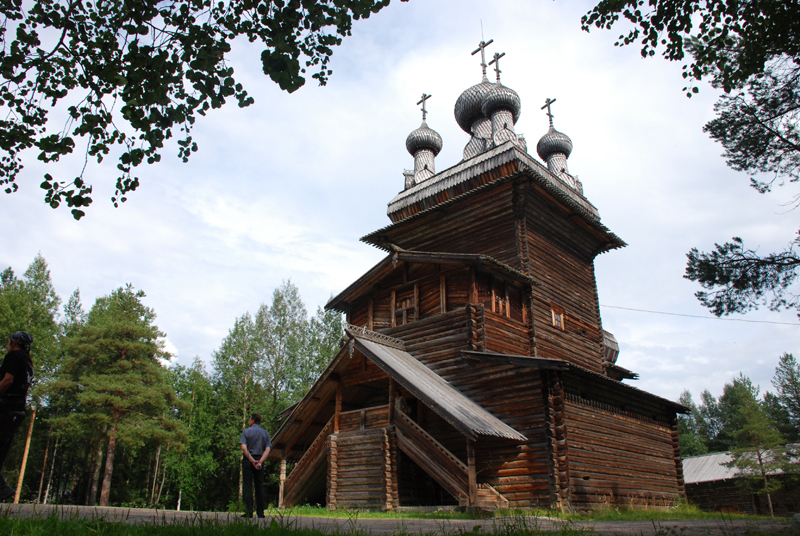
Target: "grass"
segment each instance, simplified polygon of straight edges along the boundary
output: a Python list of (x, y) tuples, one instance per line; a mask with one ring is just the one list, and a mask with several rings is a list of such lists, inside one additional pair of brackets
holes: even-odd
[[(403, 519), (405, 513), (395, 514), (353, 511), (343, 512), (349, 521), (333, 532), (299, 527), (296, 519), (289, 518), (298, 514), (317, 515), (322, 509), (307, 507), (284, 513), (268, 523), (260, 524), (238, 518), (222, 521), (215, 519), (202, 519), (199, 515), (181, 520), (157, 522), (128, 523), (118, 520), (63, 518), (54, 515), (24, 519), (9, 517), (7, 510), (0, 514), (0, 534), (7, 536), (370, 536), (369, 532), (355, 524), (358, 519), (368, 518)], [(652, 521), (652, 536), (684, 536), (685, 529), (672, 526), (662, 527), (658, 521), (676, 519), (675, 515), (669, 517), (668, 512), (657, 512), (665, 517), (654, 518), (657, 511), (619, 511), (613, 510), (588, 516), (561, 516), (563, 522), (552, 524), (532, 516), (532, 510), (505, 511), (503, 517), (491, 520), (490, 524), (468, 524), (463, 528), (449, 526), (443, 521), (454, 517), (444, 518), (428, 536), (592, 536), (596, 534), (592, 525), (579, 524), (575, 521), (596, 521), (645, 520)], [(740, 518), (715, 516), (709, 517), (687, 517), (698, 513), (689, 507), (675, 508), (683, 511), (683, 519), (716, 519), (718, 523), (714, 532), (720, 536), (798, 536), (788, 525), (778, 531), (766, 532), (756, 524), (748, 525), (745, 530), (735, 530), (731, 520)], [(392, 536), (407, 536), (402, 524)], [(444, 512), (430, 512), (434, 514), (444, 515)]]
[(768, 517), (747, 514), (711, 512), (701, 510), (695, 505), (682, 501), (667, 509), (610, 507), (595, 510), (589, 513), (570, 513), (550, 512), (551, 517), (576, 521), (653, 521), (682, 520), (748, 520), (771, 519)]
[(696, 506), (683, 501), (668, 509), (637, 509), (620, 507), (599, 509), (589, 513), (565, 513), (556, 511), (535, 509), (516, 509), (498, 510), (492, 513), (482, 512), (470, 512), (446, 510), (432, 511), (402, 511), (338, 510), (330, 510), (317, 506), (300, 506), (285, 510), (270, 508), (265, 512), (269, 515), (349, 519), (354, 516), (361, 519), (410, 519), (459, 520), (526, 517), (531, 518), (548, 518), (569, 521), (655, 521), (678, 520), (748, 520), (771, 519), (767, 517), (742, 514), (711, 512), (702, 511)]

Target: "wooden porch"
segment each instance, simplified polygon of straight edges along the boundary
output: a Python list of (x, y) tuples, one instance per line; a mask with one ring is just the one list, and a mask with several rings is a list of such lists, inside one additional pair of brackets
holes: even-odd
[[(407, 415), (395, 407), (394, 394), (396, 390), (391, 379), (390, 404), (344, 412), (337, 410), (290, 473), (286, 475), (286, 460), (282, 457), (281, 470), (279, 507), (289, 507), (297, 504), (324, 486), (327, 509), (355, 507), (390, 510), (401, 505), (399, 462), (402, 453), (454, 498), (458, 506), (487, 509), (506, 508), (509, 502), (491, 486), (477, 482), (474, 442), (467, 438), (467, 459), (466, 463), (453, 454)], [(342, 398), (337, 391), (337, 402)]]

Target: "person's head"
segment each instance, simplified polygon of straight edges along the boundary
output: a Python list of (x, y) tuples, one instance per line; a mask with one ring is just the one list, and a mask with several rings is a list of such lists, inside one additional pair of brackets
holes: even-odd
[(260, 424), (262, 420), (262, 419), (261, 415), (257, 413), (253, 413), (250, 419), (251, 425), (254, 424)]
[(22, 350), (28, 357), (30, 360), (30, 353), (31, 345), (33, 342), (33, 337), (25, 331), (16, 331), (10, 337), (7, 346), (7, 350)]

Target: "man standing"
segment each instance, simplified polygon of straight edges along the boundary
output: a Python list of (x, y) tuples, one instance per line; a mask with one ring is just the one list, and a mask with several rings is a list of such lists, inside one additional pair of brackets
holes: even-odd
[(263, 490), (264, 474), (263, 464), (271, 449), (271, 443), (269, 435), (260, 425), (262, 418), (260, 414), (253, 413), (249, 421), (249, 427), (244, 430), (239, 441), (243, 452), (242, 467), (244, 500), (246, 511), (244, 517), (251, 518), (253, 513), (253, 486), (255, 487), (256, 511), (259, 518), (264, 518), (264, 494)]

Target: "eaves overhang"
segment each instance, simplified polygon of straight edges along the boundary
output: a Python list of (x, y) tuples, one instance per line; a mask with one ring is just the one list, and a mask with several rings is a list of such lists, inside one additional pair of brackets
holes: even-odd
[(438, 252), (426, 252), (399, 250), (395, 249), (393, 253), (384, 258), (371, 269), (326, 304), (325, 308), (345, 312), (347, 305), (368, 292), (379, 281), (390, 273), (398, 262), (409, 262), (443, 264), (462, 264), (466, 266), (478, 266), (503, 278), (519, 282), (525, 285), (542, 286), (541, 282), (530, 276), (489, 256), (481, 254), (473, 254)]
[(683, 405), (606, 376), (569, 361), (559, 359), (476, 351), (462, 350), (461, 355), (466, 359), (480, 362), (511, 365), (521, 367), (527, 367), (539, 369), (549, 369), (575, 373), (581, 376), (590, 377), (594, 380), (602, 382), (610, 388), (624, 391), (660, 404), (678, 413), (685, 414), (689, 412), (689, 408)]

